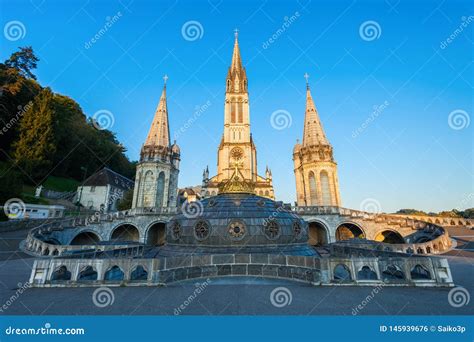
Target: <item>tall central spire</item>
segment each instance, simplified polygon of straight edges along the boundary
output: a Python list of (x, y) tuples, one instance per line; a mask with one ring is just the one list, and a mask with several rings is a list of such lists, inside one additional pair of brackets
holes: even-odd
[(239, 45), (238, 40), (238, 31), (236, 28), (234, 32), (235, 37), (234, 46), (231, 64), (228, 71), (227, 79), (226, 92), (235, 93), (247, 93), (247, 78), (245, 69), (242, 64), (242, 59), (240, 53)]
[(168, 111), (167, 107), (166, 86), (166, 82), (169, 76), (165, 75), (163, 78), (164, 80), (164, 84), (162, 92), (159, 103), (155, 112), (155, 115), (146, 140), (145, 146), (155, 146), (170, 147), (170, 136), (169, 132)]
[(316, 108), (311, 94), (308, 80), (309, 76), (308, 74), (304, 74), (307, 81), (306, 94), (306, 109), (304, 126), (303, 141), (303, 145), (304, 147), (316, 145), (330, 145), (325, 135), (319, 116), (318, 112)]

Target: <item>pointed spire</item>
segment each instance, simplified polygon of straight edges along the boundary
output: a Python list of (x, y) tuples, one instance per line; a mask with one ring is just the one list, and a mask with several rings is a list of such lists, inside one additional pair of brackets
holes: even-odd
[(169, 147), (170, 145), (169, 123), (168, 120), (167, 99), (166, 94), (166, 83), (168, 79), (167, 75), (163, 76), (164, 84), (162, 92), (159, 103), (155, 112), (155, 115), (146, 140), (145, 146), (158, 146)]
[(238, 41), (238, 30), (237, 27), (234, 31), (235, 40), (231, 66), (231, 70), (233, 71), (235, 70), (240, 71), (244, 68), (242, 68), (242, 63), (241, 59), (239, 46)]
[(330, 145), (326, 137), (316, 108), (313, 99), (311, 95), (310, 88), (308, 80), (309, 76), (306, 72), (304, 76), (306, 79), (307, 84), (306, 95), (306, 109), (304, 126), (303, 143), (304, 147), (316, 145)]

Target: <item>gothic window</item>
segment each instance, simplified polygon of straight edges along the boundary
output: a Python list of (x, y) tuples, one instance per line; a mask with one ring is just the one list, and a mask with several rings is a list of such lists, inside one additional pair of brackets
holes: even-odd
[(194, 228), (194, 234), (197, 240), (205, 240), (210, 234), (210, 225), (205, 221), (202, 220), (197, 222)]
[(310, 197), (310, 205), (317, 205), (317, 188), (315, 176), (313, 172), (311, 171), (309, 174), (309, 179)]
[(162, 207), (163, 205), (164, 192), (165, 178), (164, 172), (161, 172), (159, 175), (157, 183), (156, 203), (156, 207)]
[(329, 177), (327, 171), (321, 171), (320, 178), (321, 185), (322, 199), (322, 204), (325, 205), (331, 205), (331, 195), (329, 183)]
[(236, 121), (236, 114), (237, 110), (236, 106), (237, 104), (235, 98), (231, 98), (230, 108), (231, 110), (231, 123), (235, 123)]
[(242, 98), (239, 98), (239, 102), (237, 103), (238, 107), (238, 121), (239, 123), (243, 123), (243, 105)]
[(243, 221), (232, 221), (228, 226), (228, 232), (232, 239), (239, 240), (243, 238), (246, 232), (246, 227)]
[(181, 226), (179, 222), (178, 221), (174, 221), (171, 228), (171, 234), (173, 239), (176, 240), (180, 238), (181, 234)]
[(273, 240), (277, 239), (280, 235), (280, 229), (278, 223), (274, 220), (268, 220), (264, 225), (264, 233), (267, 238), (271, 240)]
[(153, 204), (151, 200), (153, 195), (153, 187), (154, 181), (153, 172), (151, 171), (147, 171), (145, 175), (143, 187), (143, 206), (145, 207), (149, 207)]

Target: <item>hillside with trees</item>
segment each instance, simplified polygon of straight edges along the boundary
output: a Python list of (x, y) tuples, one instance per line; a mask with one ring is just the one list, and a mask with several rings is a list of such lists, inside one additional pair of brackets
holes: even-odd
[(126, 150), (119, 142), (113, 132), (105, 129), (99, 129), (85, 114), (78, 103), (69, 97), (56, 93), (51, 89), (39, 84), (34, 73), (39, 61), (31, 47), (22, 47), (0, 65), (0, 204), (12, 197), (19, 197), (24, 186), (37, 186), (44, 183), (51, 176), (70, 178), (80, 182), (85, 177), (106, 166), (127, 177), (133, 178), (136, 165), (125, 156)]

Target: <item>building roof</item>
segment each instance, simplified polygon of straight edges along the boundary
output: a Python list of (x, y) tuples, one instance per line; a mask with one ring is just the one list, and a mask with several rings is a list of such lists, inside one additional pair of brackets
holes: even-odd
[(133, 188), (134, 182), (122, 175), (106, 167), (101, 170), (95, 173), (85, 180), (83, 184), (85, 186), (104, 186), (111, 185), (119, 188), (123, 190), (128, 190)]

